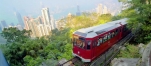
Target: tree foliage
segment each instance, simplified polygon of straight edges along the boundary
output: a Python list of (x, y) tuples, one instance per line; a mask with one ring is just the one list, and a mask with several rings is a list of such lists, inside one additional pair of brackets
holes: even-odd
[(4, 28), (1, 34), (3, 38), (4, 36), (5, 40), (6, 38), (8, 43), (11, 42), (15, 42), (15, 41), (19, 42), (17, 41), (24, 42), (25, 37), (26, 38), (29, 38), (30, 36), (30, 32), (32, 31), (29, 31), (25, 30), (25, 29), (21, 31), (22, 30), (20, 30), (15, 27), (12, 27), (8, 28)]
[[(128, 19), (129, 17), (128, 24), (129, 28), (130, 28), (134, 29), (131, 31), (133, 31), (137, 30), (137, 32), (135, 35), (134, 41), (135, 41), (139, 43), (146, 43), (150, 41), (151, 39), (151, 28), (150, 30), (151, 26), (150, 27), (151, 23), (151, 8), (150, 10), (151, 6), (151, 1), (149, 0), (135, 0), (127, 1), (129, 0), (125, 1), (127, 0), (122, 1), (122, 0), (120, 1), (122, 2), (126, 3), (125, 2), (129, 3), (130, 7), (131, 8), (125, 9), (127, 10), (122, 11), (122, 13), (112, 19), (114, 20), (127, 17)], [(140, 29), (138, 30), (136, 29)]]

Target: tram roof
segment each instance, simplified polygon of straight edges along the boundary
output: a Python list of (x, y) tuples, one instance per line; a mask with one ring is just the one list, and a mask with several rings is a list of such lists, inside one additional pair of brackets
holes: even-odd
[(119, 24), (125, 25), (126, 23), (127, 18), (123, 18), (125, 19), (122, 19), (114, 21), (108, 22), (104, 24), (99, 25), (91, 27), (85, 28), (80, 29), (74, 32), (74, 34), (87, 38), (92, 38), (98, 35), (99, 34), (101, 34), (108, 31), (118, 27), (122, 25)]

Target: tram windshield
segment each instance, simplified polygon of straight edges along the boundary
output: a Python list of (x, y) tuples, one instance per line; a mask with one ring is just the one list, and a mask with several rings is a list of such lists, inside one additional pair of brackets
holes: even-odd
[(73, 39), (73, 44), (76, 46), (83, 48), (85, 48), (85, 38), (76, 36), (74, 36)]

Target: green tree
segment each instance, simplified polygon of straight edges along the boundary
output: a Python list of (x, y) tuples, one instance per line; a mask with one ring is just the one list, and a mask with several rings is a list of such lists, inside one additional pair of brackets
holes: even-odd
[(133, 31), (139, 28), (139, 30), (137, 30), (137, 34), (135, 36), (134, 40), (139, 43), (142, 42), (142, 43), (146, 43), (151, 40), (151, 28), (150, 30), (151, 26), (150, 27), (151, 23), (151, 8), (150, 10), (151, 6), (151, 1), (149, 0), (133, 0), (128, 2), (130, 5), (130, 9), (129, 7), (126, 11), (125, 9), (122, 14), (121, 13), (122, 17), (126, 17), (130, 19), (128, 20), (129, 28), (135, 29), (131, 31)]
[(128, 1), (129, 0), (117, 0), (120, 2), (124, 2), (124, 3)]
[(1, 34), (3, 38), (4, 36), (5, 40), (6, 38), (8, 43), (10, 42), (14, 42), (17, 41), (24, 42), (24, 38), (25, 39), (30, 37), (30, 31), (25, 30), (25, 29), (21, 31), (22, 30), (20, 30), (15, 27), (11, 27), (7, 28), (4, 28), (4, 29)]
[(18, 65), (19, 66), (23, 64), (24, 62), (22, 58), (26, 55), (24, 51), (21, 51), (21, 48), (20, 48), (22, 44), (18, 43), (19, 42), (15, 42), (11, 44), (9, 44), (7, 45), (8, 49), (7, 48), (4, 52), (6, 58), (11, 66), (15, 66)]

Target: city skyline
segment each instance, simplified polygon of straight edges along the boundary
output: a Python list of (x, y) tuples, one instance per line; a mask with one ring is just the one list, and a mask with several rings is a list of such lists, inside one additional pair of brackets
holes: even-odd
[[(113, 5), (117, 5), (116, 4), (118, 5), (118, 0), (110, 0), (106, 1), (100, 0), (96, 0), (90, 1), (92, 0), (86, 0), (88, 2), (85, 2), (85, 0), (80, 1), (81, 0), (75, 0), (77, 1), (73, 2), (70, 0), (63, 1), (55, 0), (57, 1), (53, 0), (50, 1), (46, 0), (42, 0), (44, 1), (38, 0), (35, 1), (31, 0), (33, 1), (29, 0), (24, 1), (14, 0), (10, 0), (12, 1), (4, 0), (6, 1), (1, 1), (0, 6), (0, 21), (5, 20), (8, 24), (12, 23), (17, 24), (18, 22), (16, 17), (15, 16), (15, 12), (19, 12), (21, 15), (23, 20), (23, 16), (27, 16), (35, 18), (39, 15), (41, 15), (41, 11), (40, 10), (44, 7), (48, 7), (50, 12), (51, 13), (49, 14), (54, 16), (54, 19), (58, 19), (68, 14), (68, 13), (75, 14), (76, 14), (77, 9), (77, 5), (79, 5), (80, 9), (81, 12), (90, 10), (95, 9), (95, 8), (98, 4), (102, 3), (107, 5), (109, 1), (110, 2), (113, 2)], [(87, 4), (88, 3), (90, 4)]]
[(51, 31), (55, 29), (55, 22), (53, 18), (53, 16), (50, 16), (49, 9), (50, 8), (42, 8), (41, 12), (42, 14), (43, 15), (39, 15), (37, 18), (27, 17), (29, 16), (24, 16), (24, 20), (25, 28), (23, 29), (30, 30), (31, 30), (31, 37), (39, 37), (49, 35)]

